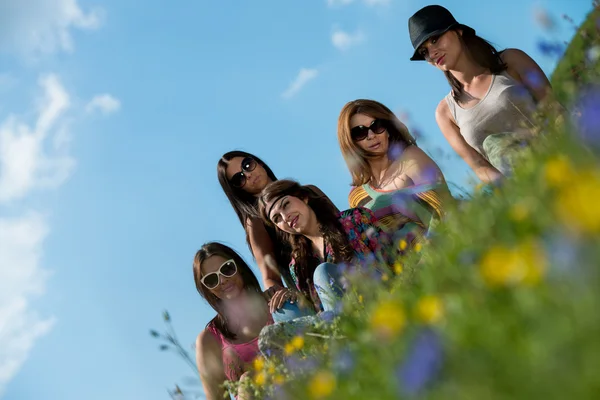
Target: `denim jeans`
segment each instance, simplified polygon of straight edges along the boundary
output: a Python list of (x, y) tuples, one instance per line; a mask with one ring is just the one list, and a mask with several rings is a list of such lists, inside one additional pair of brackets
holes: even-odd
[(281, 308), (272, 313), (272, 316), (275, 323), (287, 321), (301, 317), (315, 314), (313, 310), (309, 308), (300, 308), (297, 302), (292, 303), (288, 299)]
[[(323, 307), (324, 311), (334, 311), (338, 302), (343, 295), (342, 274), (338, 265), (326, 262), (317, 266), (313, 275), (313, 282), (319, 298)], [(292, 304), (289, 300), (284, 303), (283, 307), (272, 314), (274, 322), (280, 322), (289, 321), (297, 318), (316, 314), (311, 309), (305, 308), (301, 309), (296, 302)]]

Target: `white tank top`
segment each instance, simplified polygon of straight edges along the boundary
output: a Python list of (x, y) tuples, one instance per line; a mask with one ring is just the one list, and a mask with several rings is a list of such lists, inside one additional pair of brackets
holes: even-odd
[(485, 157), (483, 142), (490, 134), (509, 132), (528, 135), (530, 130), (534, 125), (532, 119), (536, 106), (534, 99), (525, 87), (513, 78), (505, 70), (497, 75), (492, 75), (492, 80), (489, 89), (482, 99), (473, 108), (465, 109), (459, 106), (450, 92), (445, 98), (456, 123), (460, 129), (462, 135), (468, 144)]

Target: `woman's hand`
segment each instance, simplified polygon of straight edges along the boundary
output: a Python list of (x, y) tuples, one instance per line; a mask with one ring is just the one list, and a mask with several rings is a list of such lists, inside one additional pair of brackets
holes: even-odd
[(269, 308), (271, 313), (273, 313), (282, 307), (288, 299), (292, 303), (296, 302), (297, 296), (296, 292), (290, 289), (286, 288), (281, 288), (273, 294), (269, 301)]
[(267, 289), (267, 290), (263, 292), (263, 296), (264, 296), (268, 303), (275, 294), (276, 293), (281, 290), (285, 288), (284, 287), (278, 284), (275, 284)]

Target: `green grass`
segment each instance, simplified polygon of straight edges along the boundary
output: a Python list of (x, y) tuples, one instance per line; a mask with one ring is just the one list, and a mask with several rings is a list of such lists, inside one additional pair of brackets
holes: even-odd
[[(284, 361), (269, 360), (255, 371), (259, 379), (250, 385), (260, 396), (275, 390), (274, 398), (315, 399), (388, 399), (411, 398), (410, 390), (416, 388), (418, 397), (437, 399), (579, 399), (596, 398), (600, 392), (600, 313), (598, 309), (600, 302), (600, 208), (595, 205), (600, 194), (600, 167), (598, 155), (581, 142), (567, 114), (564, 123), (549, 125), (516, 175), (499, 187), (485, 191), (477, 190), (471, 200), (462, 204), (460, 212), (451, 212), (431, 243), (414, 258), (402, 261), (402, 271), (385, 282), (356, 281), (354, 291), (345, 300), (343, 317), (336, 320), (325, 333), (339, 338), (316, 338), (305, 334), (303, 347), (291, 355), (297, 362), (311, 362), (311, 370), (302, 374)], [(596, 21), (600, 14), (597, 9), (588, 16), (551, 78), (557, 98), (568, 108), (583, 86), (599, 80), (600, 72), (597, 61), (591, 63), (585, 58), (589, 49), (600, 44)], [(556, 121), (556, 111), (547, 109), (542, 116), (549, 121)]]

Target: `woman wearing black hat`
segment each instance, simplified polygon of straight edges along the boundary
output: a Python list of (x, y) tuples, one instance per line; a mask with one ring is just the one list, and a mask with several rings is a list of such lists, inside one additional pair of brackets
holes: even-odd
[(443, 71), (451, 87), (451, 91), (439, 104), (436, 110), (436, 120), (442, 132), (450, 144), (483, 182), (491, 182), (511, 173), (515, 157), (530, 141), (534, 126), (532, 117), (538, 103), (543, 100), (551, 89), (548, 79), (534, 60), (521, 50), (509, 49), (499, 52), (487, 41), (477, 36), (473, 28), (459, 23), (446, 8), (436, 5), (430, 5), (416, 12), (409, 20), (409, 32), (414, 51), (411, 61), (423, 60)]

